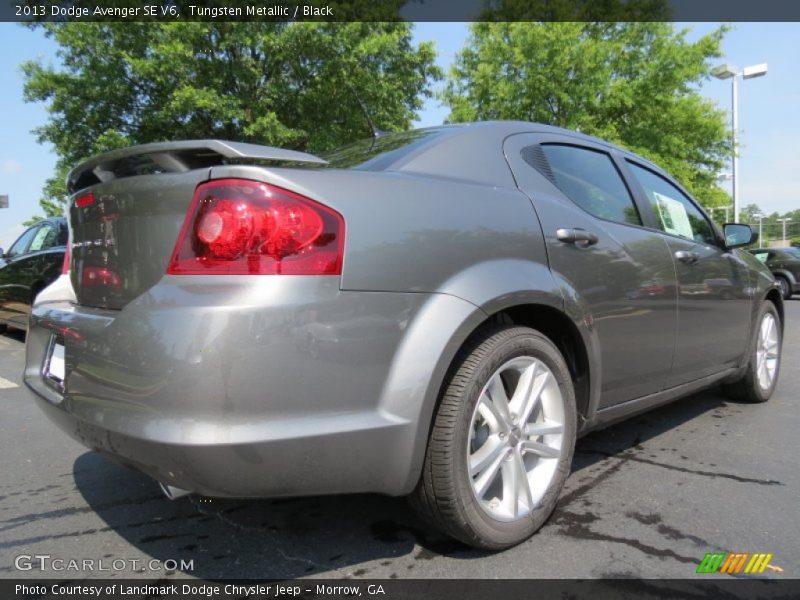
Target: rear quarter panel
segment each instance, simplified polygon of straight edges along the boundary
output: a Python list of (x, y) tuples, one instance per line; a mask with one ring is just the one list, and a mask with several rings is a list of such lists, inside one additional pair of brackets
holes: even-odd
[(549, 269), (541, 228), (529, 199), (517, 189), (508, 171), (507, 185), (494, 185), (402, 172), (266, 169), (236, 166), (212, 168), (211, 178), (236, 177), (259, 179), (300, 193), (334, 208), (345, 217), (345, 251), (341, 288), (348, 291), (397, 292), (427, 296), (406, 328), (401, 341), (390, 360), (386, 379), (377, 403), (382, 413), (410, 424), (413, 434), (392, 454), (404, 468), (386, 476), (393, 478), (392, 493), (410, 493), (418, 479), (429, 429), (441, 386), (458, 349), (475, 329), (493, 313), (518, 304), (542, 304), (563, 309), (563, 297)]

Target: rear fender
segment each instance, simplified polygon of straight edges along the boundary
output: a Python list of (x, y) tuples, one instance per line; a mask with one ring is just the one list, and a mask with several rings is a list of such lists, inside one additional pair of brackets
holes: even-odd
[[(541, 305), (565, 312), (578, 328), (590, 358), (590, 372), (596, 373), (599, 356), (597, 341), (589, 319), (585, 317), (575, 295), (563, 290), (546, 265), (520, 260), (502, 260), (481, 263), (459, 273), (445, 283), (437, 294), (433, 294), (411, 324), (395, 357), (382, 394), (381, 408), (410, 424), (408, 455), (409, 472), (398, 493), (408, 493), (413, 490), (420, 475), (430, 430), (441, 391), (457, 352), (474, 332), (494, 315), (511, 307), (523, 305)], [(591, 392), (590, 407), (596, 406), (599, 395), (599, 383), (590, 375)]]

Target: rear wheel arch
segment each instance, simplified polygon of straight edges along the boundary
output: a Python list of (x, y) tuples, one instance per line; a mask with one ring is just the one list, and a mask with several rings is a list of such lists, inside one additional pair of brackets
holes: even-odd
[(543, 304), (518, 304), (496, 311), (472, 328), (452, 357), (441, 381), (438, 382), (438, 390), (436, 402), (431, 413), (428, 417), (428, 425), (426, 443), (444, 391), (456, 365), (458, 356), (467, 348), (474, 344), (476, 339), (480, 338), (485, 330), (502, 325), (516, 325), (528, 327), (537, 331), (546, 337), (558, 348), (567, 364), (574, 386), (577, 413), (580, 419), (585, 419), (589, 410), (591, 370), (588, 351), (579, 331), (571, 319), (563, 312), (551, 306)]
[(585, 418), (589, 409), (590, 389), (590, 363), (588, 351), (579, 331), (573, 322), (565, 313), (546, 305), (527, 304), (510, 307), (490, 316), (489, 321), (525, 326), (538, 331), (550, 340), (560, 351), (566, 362), (573, 380), (578, 415)]
[(792, 293), (792, 288), (794, 284), (790, 277), (783, 273), (775, 273), (774, 276), (776, 280), (781, 286), (781, 293), (782, 299), (787, 299), (791, 297)]
[[(413, 421), (413, 437), (409, 440), (407, 474), (403, 482), (398, 484), (397, 493), (405, 494), (413, 490), (422, 471), (422, 464), (434, 421), (449, 380), (454, 372), (459, 354), (476, 340), (484, 330), (501, 324), (526, 326), (536, 330), (553, 342), (564, 358), (574, 383), (579, 435), (587, 419), (591, 419), (593, 388), (597, 383), (590, 374), (594, 374), (591, 343), (570, 316), (560, 308), (563, 304), (562, 296), (545, 293), (527, 294), (518, 292), (476, 304), (453, 297), (449, 294), (436, 294), (430, 305), (430, 314), (420, 316), (407, 334), (409, 351), (402, 349), (395, 357), (391, 382), (384, 387), (383, 408), (393, 414), (398, 414)], [(386, 391), (406, 386), (411, 377), (421, 377), (422, 371), (417, 346), (422, 343), (439, 353), (437, 360), (426, 369), (424, 388), (418, 404), (406, 412), (400, 413), (410, 408), (405, 392), (398, 398)], [(458, 325), (451, 321), (451, 328), (445, 339), (430, 338), (432, 331), (442, 333), (442, 324), (454, 317), (458, 319)], [(446, 306), (434, 309), (442, 303)]]
[(30, 290), (30, 304), (32, 305), (39, 294), (47, 285), (42, 281), (36, 281), (31, 285)]

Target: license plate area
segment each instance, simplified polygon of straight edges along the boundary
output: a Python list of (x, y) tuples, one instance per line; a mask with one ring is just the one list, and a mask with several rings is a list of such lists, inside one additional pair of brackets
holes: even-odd
[(43, 365), (42, 372), (43, 377), (46, 383), (60, 392), (64, 392), (64, 384), (66, 372), (65, 351), (65, 347), (63, 338), (54, 334), (50, 340)]

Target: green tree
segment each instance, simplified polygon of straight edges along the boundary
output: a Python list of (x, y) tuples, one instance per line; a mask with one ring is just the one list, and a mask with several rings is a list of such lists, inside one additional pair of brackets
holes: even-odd
[(686, 41), (686, 30), (676, 30), (671, 23), (639, 22), (599, 23), (595, 22), (564, 23), (474, 23), (468, 43), (457, 56), (441, 98), (450, 109), (449, 121), (458, 122), (480, 119), (522, 119), (574, 129), (618, 143), (644, 156), (671, 172), (706, 206), (728, 205), (729, 196), (717, 185), (717, 175), (732, 151), (724, 113), (699, 94), (696, 87), (709, 76), (709, 60), (719, 56), (724, 27), (693, 42)]
[(740, 211), (740, 215), (743, 221), (748, 224), (757, 223), (758, 219), (755, 215), (763, 214), (763, 212), (758, 205), (752, 203), (743, 207)]
[(59, 44), (59, 67), (31, 61), (23, 65), (26, 101), (48, 103), (49, 121), (35, 131), (40, 142), (51, 142), (59, 156), (55, 176), (46, 182), (40, 204), (47, 215), (61, 213), (66, 197), (64, 177), (69, 168), (93, 154), (128, 145), (176, 139), (220, 138), (317, 151), (371, 135), (369, 124), (360, 106), (366, 107), (375, 125), (382, 130), (405, 130), (411, 125), (425, 96), (431, 96), (430, 82), (442, 76), (435, 64), (435, 48), (429, 43), (413, 46), (409, 23), (225, 23), (84, 23), (36, 24)]

